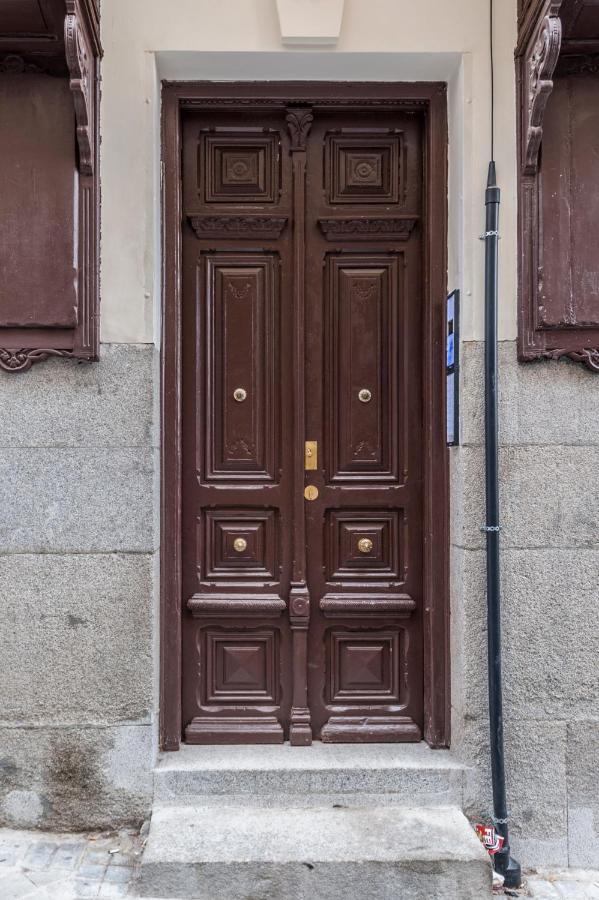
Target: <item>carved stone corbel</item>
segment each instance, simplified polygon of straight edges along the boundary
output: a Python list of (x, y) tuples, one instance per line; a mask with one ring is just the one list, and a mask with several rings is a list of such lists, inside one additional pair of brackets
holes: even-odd
[(65, 55), (70, 74), (70, 88), (73, 94), (79, 150), (79, 167), (82, 174), (93, 175), (94, 167), (94, 103), (95, 93), (94, 56), (91, 42), (76, 0), (67, 0), (67, 14), (65, 20)]
[(549, 96), (553, 88), (552, 77), (556, 67), (560, 53), (562, 34), (562, 25), (558, 14), (549, 14), (543, 17), (529, 46), (529, 51), (525, 58), (525, 73), (524, 88), (525, 92), (523, 108), (524, 120), (522, 134), (524, 143), (522, 156), (523, 164), (524, 175), (534, 175), (537, 169), (542, 136), (543, 117)]

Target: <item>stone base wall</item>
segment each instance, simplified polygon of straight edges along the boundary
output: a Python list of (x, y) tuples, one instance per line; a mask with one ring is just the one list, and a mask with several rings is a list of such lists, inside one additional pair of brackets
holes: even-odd
[(156, 727), (156, 607), (158, 463), (156, 418), (157, 368), (154, 348), (144, 345), (104, 345), (99, 365), (52, 359), (22, 374), (0, 376), (0, 796), (0, 824), (16, 826), (64, 829), (104, 828), (142, 820), (150, 810)]
[[(503, 656), (506, 761), (514, 853), (524, 865), (599, 866), (599, 544), (599, 378), (570, 362), (518, 364), (515, 343), (507, 342), (500, 346), (500, 444)], [(474, 818), (490, 815), (486, 649), (485, 538), (479, 530), (484, 521), (484, 422), (483, 343), (465, 343), (462, 348), (462, 446), (451, 450), (452, 494), (452, 625), (453, 745), (473, 767), (466, 778), (466, 812)]]
[[(22, 375), (0, 377), (0, 785), (0, 824), (61, 829), (107, 827), (141, 820), (150, 810), (156, 735), (158, 644), (157, 589), (158, 508), (157, 361), (153, 347), (133, 345), (103, 345), (100, 365), (49, 361)], [(514, 851), (523, 865), (599, 866), (599, 378), (568, 362), (518, 365), (514, 343), (500, 345), (503, 641), (506, 755)], [(462, 445), (452, 449), (452, 747), (467, 763), (465, 810), (474, 820), (490, 815), (487, 691), (484, 523), (483, 345), (468, 342), (462, 346)]]

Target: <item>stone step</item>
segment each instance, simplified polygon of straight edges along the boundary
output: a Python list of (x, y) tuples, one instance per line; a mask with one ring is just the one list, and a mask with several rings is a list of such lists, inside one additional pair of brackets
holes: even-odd
[(280, 805), (282, 796), (292, 806), (313, 805), (316, 796), (322, 805), (332, 805), (337, 802), (351, 806), (355, 805), (462, 806), (463, 766), (446, 750), (432, 750), (425, 744), (340, 745), (315, 743), (309, 747), (291, 747), (287, 745), (235, 746), (199, 746), (183, 745), (179, 752), (162, 754), (155, 771), (155, 802), (160, 803), (218, 805), (224, 797), (243, 797), (243, 805), (264, 806)]
[(418, 809), (401, 807), (359, 808), (313, 806), (309, 808), (254, 808), (239, 805), (203, 806), (158, 805), (154, 808), (147, 845), (142, 861), (137, 893), (139, 897), (190, 898), (197, 900), (378, 900), (480, 900), (491, 895), (491, 871), (489, 859), (462, 812), (455, 808)]

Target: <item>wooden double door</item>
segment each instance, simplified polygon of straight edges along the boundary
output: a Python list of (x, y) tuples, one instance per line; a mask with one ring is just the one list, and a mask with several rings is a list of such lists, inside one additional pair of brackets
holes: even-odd
[(350, 109), (330, 103), (325, 109), (305, 105), (184, 111), (182, 119), (182, 245), (183, 495), (182, 502), (183, 672), (182, 709), (186, 741), (194, 743), (312, 742), (416, 741), (423, 730), (423, 482), (422, 295), (423, 123), (419, 113), (369, 105)]

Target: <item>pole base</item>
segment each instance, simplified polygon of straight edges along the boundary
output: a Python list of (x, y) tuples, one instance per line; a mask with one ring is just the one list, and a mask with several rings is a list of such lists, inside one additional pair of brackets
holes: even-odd
[(500, 874), (504, 876), (504, 886), (508, 888), (520, 888), (522, 883), (522, 875), (520, 863), (509, 855), (509, 848), (507, 853), (498, 853), (494, 856), (493, 861), (495, 870)]

